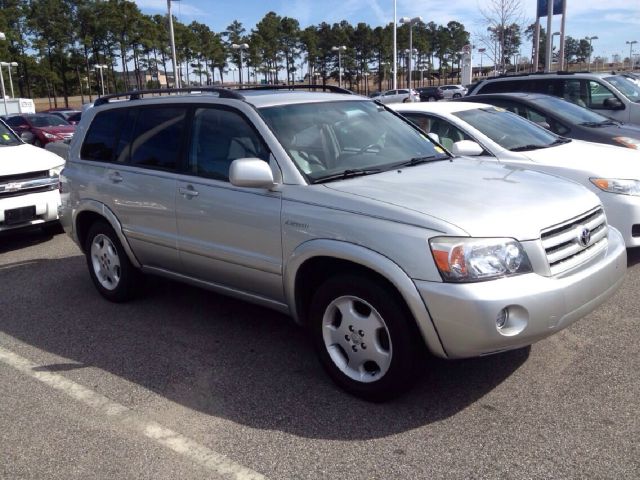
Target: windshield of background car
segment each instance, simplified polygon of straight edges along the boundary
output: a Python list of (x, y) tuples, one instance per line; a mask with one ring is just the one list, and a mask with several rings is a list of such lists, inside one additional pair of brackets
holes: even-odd
[(29, 120), (34, 127), (43, 128), (55, 126), (61, 126), (70, 125), (67, 121), (55, 115), (36, 115), (29, 117)]
[(311, 181), (347, 170), (389, 169), (401, 162), (406, 162), (416, 158), (449, 158), (445, 152), (407, 122), (372, 101), (340, 101), (318, 103), (287, 105), (261, 108), (260, 112), (288, 154), (298, 167)]
[(22, 141), (15, 135), (11, 129), (6, 126), (3, 122), (0, 122), (0, 146), (13, 146), (22, 144)]
[(538, 148), (544, 148), (556, 143), (559, 137), (543, 128), (517, 115), (503, 109), (495, 107), (487, 107), (457, 112), (453, 114), (467, 123), (507, 150), (532, 150)]
[(605, 79), (620, 91), (624, 95), (630, 100), (634, 102), (640, 103), (640, 87), (630, 80), (625, 77), (618, 75), (614, 76), (606, 77)]
[(552, 112), (560, 118), (570, 123), (576, 124), (587, 123), (598, 123), (610, 121), (610, 119), (593, 111), (562, 99), (548, 96), (550, 97), (540, 97), (535, 99), (535, 104), (540, 106)]

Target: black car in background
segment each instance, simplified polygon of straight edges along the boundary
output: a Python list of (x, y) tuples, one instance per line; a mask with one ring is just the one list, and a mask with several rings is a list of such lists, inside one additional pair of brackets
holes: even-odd
[(442, 88), (438, 86), (431, 86), (429, 87), (422, 87), (414, 89), (418, 92), (420, 97), (420, 101), (436, 101), (441, 100), (446, 96)]
[(546, 128), (559, 135), (570, 138), (631, 148), (640, 150), (640, 127), (629, 124), (623, 124), (602, 115), (594, 111), (554, 96), (532, 93), (498, 93), (494, 94), (482, 94), (455, 100), (460, 101), (482, 103), (504, 108)]

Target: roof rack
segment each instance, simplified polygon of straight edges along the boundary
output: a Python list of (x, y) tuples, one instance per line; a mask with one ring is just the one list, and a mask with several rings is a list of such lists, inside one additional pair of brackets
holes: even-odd
[(233, 99), (244, 100), (244, 97), (236, 90), (220, 87), (201, 87), (168, 88), (162, 89), (135, 90), (127, 92), (112, 94), (100, 97), (94, 101), (94, 107), (106, 104), (112, 99), (125, 97), (129, 97), (129, 100), (137, 100), (141, 99), (143, 95), (152, 95), (157, 94), (162, 95), (166, 95), (182, 93), (198, 93), (202, 92), (213, 93), (218, 93), (220, 98), (229, 98)]
[(318, 89), (327, 92), (355, 95), (353, 91), (333, 85), (302, 84), (297, 84), (295, 85), (264, 85), (240, 87), (237, 91), (250, 90), (314, 90)]

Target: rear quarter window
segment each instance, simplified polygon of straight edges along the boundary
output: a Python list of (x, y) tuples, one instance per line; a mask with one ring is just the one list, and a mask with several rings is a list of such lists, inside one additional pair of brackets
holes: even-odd
[(87, 160), (105, 162), (113, 162), (115, 159), (116, 147), (122, 126), (126, 119), (128, 114), (128, 110), (120, 108), (106, 111), (96, 114), (89, 128), (81, 149), (81, 158)]

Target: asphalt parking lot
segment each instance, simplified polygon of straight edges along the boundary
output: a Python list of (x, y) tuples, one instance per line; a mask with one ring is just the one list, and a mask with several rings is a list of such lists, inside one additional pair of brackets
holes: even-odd
[(120, 306), (103, 301), (90, 282), (83, 256), (66, 235), (49, 235), (36, 231), (0, 235), (0, 478), (68, 479), (83, 478), (187, 479), (196, 478), (340, 479), (541, 478), (640, 479), (640, 341), (640, 252), (629, 251), (629, 270), (622, 288), (606, 305), (566, 330), (527, 349), (478, 359), (454, 362), (434, 361), (427, 365), (417, 387), (401, 399), (385, 404), (368, 404), (345, 394), (332, 385), (319, 366), (305, 332), (277, 313), (198, 289), (159, 279), (150, 279), (141, 299)]

